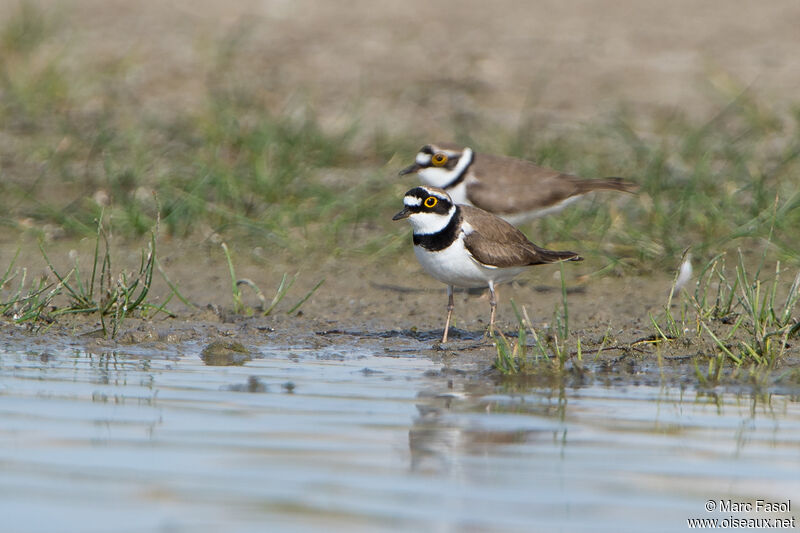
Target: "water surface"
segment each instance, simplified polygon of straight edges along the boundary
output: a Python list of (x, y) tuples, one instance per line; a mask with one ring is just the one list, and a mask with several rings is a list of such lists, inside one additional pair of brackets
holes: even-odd
[(261, 347), (255, 358), (241, 366), (205, 366), (197, 344), (96, 354), (69, 347), (46, 349), (6, 345), (0, 352), (0, 531), (11, 533), (80, 532), (131, 532), (369, 531), (384, 530), (456, 531), (686, 531), (688, 517), (724, 518), (732, 513), (706, 512), (707, 499), (800, 501), (800, 402), (789, 395), (716, 394), (645, 386), (537, 389), (509, 391), (479, 378), (441, 372), (442, 365), (411, 352), (388, 355), (378, 340), (366, 345), (315, 348)]

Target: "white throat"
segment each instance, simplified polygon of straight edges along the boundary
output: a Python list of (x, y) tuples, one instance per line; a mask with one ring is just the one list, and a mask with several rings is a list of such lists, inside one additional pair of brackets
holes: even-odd
[(447, 189), (447, 191), (450, 196), (453, 203), (458, 204), (473, 205), (469, 200), (467, 196), (467, 180), (464, 180), (456, 185)]
[(429, 213), (416, 213), (409, 216), (409, 221), (412, 226), (414, 235), (424, 235), (437, 233), (445, 228), (455, 214), (456, 208), (454, 204), (450, 209), (447, 214)]

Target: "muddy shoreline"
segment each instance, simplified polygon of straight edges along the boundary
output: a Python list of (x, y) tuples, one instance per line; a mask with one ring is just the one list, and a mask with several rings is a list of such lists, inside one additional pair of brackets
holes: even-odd
[[(757, 4), (731, 8), (720, 0), (699, 6), (694, 3), (589, 2), (579, 8), (554, 2), (532, 4), (507, 0), (500, 6), (476, 2), (448, 10), (448, 24), (426, 3), (382, 4), (353, 0), (344, 6), (278, 2), (164, 4), (160, 2), (125, 3), (77, 0), (53, 12), (43, 11), (39, 46), (31, 57), (19, 56), (17, 65), (56, 65), (70, 96), (25, 118), (40, 127), (39, 139), (24, 127), (3, 133), (3, 178), (13, 184), (7, 232), (0, 236), (0, 271), (9, 265), (20, 247), (15, 282), (52, 276), (35, 243), (40, 237), (55, 267), (67, 273), (78, 259), (83, 273), (89, 272), (94, 240), (67, 241), (65, 229), (53, 223), (45, 207), (61, 212), (85, 201), (129, 203), (141, 193), (150, 200), (160, 172), (172, 174), (174, 167), (157, 161), (178, 153), (153, 153), (147, 142), (136, 146), (137, 132), (164, 134), (132, 117), (158, 117), (166, 123), (202, 120), (217, 93), (258, 95), (258, 105), (281, 117), (306, 108), (324, 131), (341, 131), (359, 123), (351, 149), (358, 155), (324, 178), (350, 186), (377, 172), (392, 180), (414, 149), (430, 141), (468, 139), (491, 151), (505, 152), (516, 138), (532, 141), (603, 126), (603, 142), (620, 135), (608, 121), (647, 139), (675, 117), (687, 116), (712, 125), (732, 102), (758, 102), (746, 116), (788, 116), (800, 77), (796, 64), (798, 4), (783, 0), (767, 9)], [(301, 260), (270, 248), (276, 241), (238, 241), (235, 224), (216, 226), (212, 218), (193, 222), (189, 238), (160, 235), (158, 257), (164, 271), (192, 306), (173, 297), (166, 307), (175, 317), (127, 318), (115, 340), (103, 338), (97, 315), (61, 315), (52, 324), (14, 325), (9, 315), (0, 323), (6, 343), (45, 353), (51, 346), (74, 346), (94, 352), (130, 353), (142, 348), (198, 350), (218, 339), (234, 340), (256, 352), (258, 346), (371, 346), (378, 353), (407, 350), (441, 361), (446, 369), (495, 378), (489, 368), (496, 354), (491, 344), (476, 344), (485, 330), (489, 309), (486, 294), (457, 293), (454, 343), (434, 348), (442, 329), (446, 300), (443, 286), (422, 273), (409, 247), (378, 259), (347, 250), (318, 250)], [(662, 317), (676, 265), (646, 264), (652, 273), (611, 266), (589, 253), (584, 264), (566, 267), (571, 354), (578, 338), (594, 377), (605, 375), (627, 384), (673, 374), (679, 383), (697, 384), (695, 364), (718, 352), (712, 342), (648, 343), (655, 333), (650, 317)], [(510, 298), (527, 311), (536, 329), (547, 332), (561, 299), (559, 269), (542, 266), (499, 289), (499, 324), (509, 336), (516, 329)], [(249, 279), (270, 300), (284, 275), (299, 277), (271, 316), (234, 314), (230, 275), (219, 244), (228, 238), (238, 279)], [(119, 176), (92, 168), (95, 142), (47, 123), (63, 105), (65, 122), (98, 120), (96, 129), (118, 128), (120, 153), (134, 152), (116, 163)], [(800, 383), (798, 340), (792, 339), (776, 371), (752, 378), (758, 387)], [(114, 272), (136, 269), (146, 238), (136, 243), (114, 241)], [(569, 158), (563, 168), (571, 172), (602, 163), (615, 173), (625, 170), (627, 156), (609, 163)], [(385, 235), (381, 226), (361, 221), (346, 230), (353, 240)], [(156, 276), (149, 303), (157, 307), (171, 295), (164, 278)], [(61, 176), (43, 158), (76, 150)], [(325, 283), (294, 315), (285, 314), (322, 279)], [(327, 221), (317, 219), (287, 230), (293, 238)], [(243, 305), (255, 309), (260, 303), (252, 288), (242, 287)], [(10, 19), (18, 8), (17, 2), (0, 2), (0, 11)], [(38, 69), (20, 69), (19, 80), (38, 79)], [(645, 170), (642, 161), (630, 173), (632, 179)], [(98, 118), (114, 109), (108, 125)], [(34, 205), (18, 211), (16, 204), (33, 201)], [(187, 166), (186, 173), (194, 180), (196, 168)], [(17, 289), (11, 283), (0, 297)]]
[[(360, 265), (350, 269), (351, 260), (329, 261), (313, 270), (308, 266), (299, 268), (300, 274), (285, 298), (268, 317), (260, 314), (255, 293), (244, 286), (242, 298), (252, 315), (234, 313), (226, 262), (215, 247), (173, 250), (162, 245), (164, 270), (193, 307), (188, 307), (174, 298), (166, 307), (174, 316), (159, 315), (149, 319), (134, 316), (124, 320), (116, 339), (104, 336), (98, 315), (60, 315), (51, 323), (15, 325), (6, 319), (2, 326), (6, 346), (21, 346), (32, 354), (46, 354), (49, 350), (68, 347), (98, 354), (134, 354), (142, 352), (199, 353), (213, 343), (239, 343), (256, 359), (262, 347), (291, 349), (333, 347), (346, 351), (350, 347), (367, 348), (378, 356), (422, 356), (441, 363), (441, 373), (460, 379), (490, 383), (502, 381), (501, 373), (491, 367), (497, 353), (491, 341), (483, 337), (489, 310), (486, 291), (457, 291), (451, 343), (439, 345), (446, 301), (444, 286), (424, 275), (410, 252), (393, 264)], [(554, 360), (541, 360), (531, 373), (517, 381), (544, 386), (580, 386), (592, 383), (698, 386), (695, 362), (702, 368), (716, 351), (711, 343), (690, 342), (686, 339), (659, 343), (649, 316), (662, 316), (673, 278), (665, 274), (592, 277), (597, 263), (591, 259), (573, 269), (565, 269), (569, 317), (568, 358), (562, 371)], [(518, 326), (509, 299), (527, 311), (539, 334), (547, 336), (562, 298), (558, 269), (548, 267), (534, 268), (513, 283), (499, 286), (498, 323), (513, 343)], [(772, 391), (789, 391), (796, 387), (800, 359), (791, 347), (773, 372), (760, 381), (741, 376), (718, 383), (728, 387), (754, 385)], [(270, 299), (280, 280), (278, 272), (292, 272), (293, 264), (266, 264), (238, 255), (237, 277), (250, 279)], [(154, 282), (152, 304), (159, 305), (170, 293), (162, 277)], [(324, 283), (292, 316), (286, 313), (323, 277)], [(51, 254), (54, 262), (69, 263), (69, 246)], [(215, 364), (239, 364), (247, 361), (233, 358), (227, 363), (224, 352)], [(27, 248), (18, 261), (35, 261), (33, 251)], [(539, 353), (529, 338), (528, 355), (534, 357)], [(576, 342), (580, 339), (581, 361), (577, 357)]]

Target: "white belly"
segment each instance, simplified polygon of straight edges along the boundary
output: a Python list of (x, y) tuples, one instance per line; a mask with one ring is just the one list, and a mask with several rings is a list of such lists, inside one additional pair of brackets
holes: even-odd
[(485, 267), (474, 260), (463, 244), (463, 236), (460, 236), (452, 245), (441, 251), (429, 251), (420, 246), (414, 246), (415, 255), (425, 271), (434, 278), (446, 284), (464, 288), (487, 287), (490, 280), (497, 284), (510, 280), (523, 271), (526, 267), (507, 268), (503, 269)]

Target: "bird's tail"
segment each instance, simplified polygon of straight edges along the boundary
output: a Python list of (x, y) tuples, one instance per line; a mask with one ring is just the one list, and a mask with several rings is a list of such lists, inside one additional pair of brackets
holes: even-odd
[(596, 190), (612, 190), (630, 193), (636, 193), (639, 187), (638, 184), (626, 179), (618, 177), (606, 177), (606, 178), (582, 180), (578, 181), (578, 186), (581, 190), (584, 193)]
[(552, 263), (564, 261), (582, 261), (583, 259), (581, 256), (574, 252), (568, 251), (559, 251), (549, 250), (536, 246), (537, 257), (541, 260), (541, 263)]

